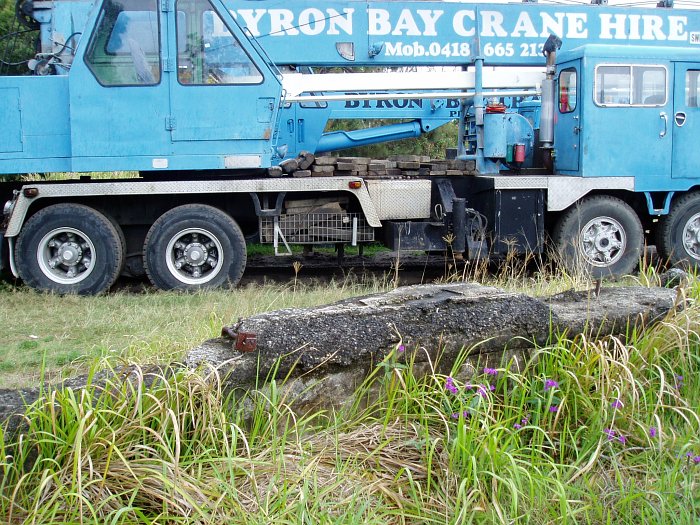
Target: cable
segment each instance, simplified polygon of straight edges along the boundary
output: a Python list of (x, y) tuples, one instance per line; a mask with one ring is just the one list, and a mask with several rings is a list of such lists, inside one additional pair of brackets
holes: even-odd
[[(23, 30), (11, 32), (5, 35), (0, 36), (0, 42), (15, 37), (20, 36), (18, 35), (29, 33), (37, 31), (33, 29), (26, 29), (28, 30)], [(0, 64), (7, 66), (18, 66), (29, 62), (29, 60), (25, 60), (18, 62), (8, 62), (3, 59), (0, 59)]]
[(59, 51), (52, 53), (53, 56), (57, 58), (66, 48), (70, 49), (72, 52), (75, 49), (69, 46), (68, 45), (68, 41), (69, 42), (75, 37), (79, 35), (82, 35), (82, 32), (75, 32), (69, 36), (64, 42), (62, 47)]

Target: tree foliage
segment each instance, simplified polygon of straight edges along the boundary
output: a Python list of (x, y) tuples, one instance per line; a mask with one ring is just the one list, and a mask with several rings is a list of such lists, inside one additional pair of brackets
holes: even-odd
[(38, 33), (29, 29), (18, 22), (15, 15), (15, 0), (0, 0), (0, 75), (21, 75), (30, 73), (26, 65), (27, 61), (34, 56), (35, 43)]

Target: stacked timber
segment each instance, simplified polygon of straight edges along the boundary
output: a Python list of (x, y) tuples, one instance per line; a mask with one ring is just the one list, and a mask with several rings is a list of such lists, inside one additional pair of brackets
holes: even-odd
[(307, 152), (302, 152), (299, 157), (285, 160), (278, 166), (273, 167), (268, 170), (269, 175), (273, 177), (291, 176), (296, 178), (305, 177), (333, 177), (348, 176), (375, 179), (403, 179), (454, 176), (475, 175), (476, 171), (474, 161), (432, 159), (428, 156), (412, 155), (401, 155), (391, 156), (386, 159), (374, 159), (366, 157), (344, 157), (322, 156), (317, 157)]

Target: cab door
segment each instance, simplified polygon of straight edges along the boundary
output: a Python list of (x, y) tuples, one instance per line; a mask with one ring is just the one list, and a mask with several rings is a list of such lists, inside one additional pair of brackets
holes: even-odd
[(209, 154), (223, 154), (228, 156), (227, 167), (258, 167), (262, 162), (269, 166), (270, 144), (281, 95), (281, 84), (268, 62), (262, 58), (219, 0), (174, 0), (174, 10), (170, 14), (171, 27), (175, 27), (176, 38), (171, 40), (171, 56), (176, 57), (170, 77), (170, 96), (171, 112), (168, 123), (171, 137), (179, 152), (196, 155)]
[(672, 121), (668, 126), (672, 126), (673, 145), (672, 178), (696, 178), (700, 176), (700, 156), (698, 152), (698, 137), (700, 137), (700, 64), (694, 63), (675, 63), (675, 72), (674, 103)]
[(607, 59), (591, 64), (594, 68), (593, 104), (584, 109), (582, 136), (582, 170), (584, 176), (619, 176), (634, 177), (636, 189), (652, 190), (664, 188), (670, 178), (672, 153), (671, 118), (673, 107), (673, 93), (669, 88), (673, 83), (673, 70), (671, 62), (661, 61), (645, 61), (623, 62), (616, 59)]
[(160, 3), (155, 0), (105, 0), (90, 20), (89, 26), (94, 28), (90, 35), (86, 35), (87, 45), (80, 47), (69, 74), (71, 133), (73, 169), (78, 171), (142, 170), (151, 168), (160, 161), (155, 160), (168, 154), (170, 140), (163, 124), (168, 112), (168, 86), (163, 80), (161, 50), (167, 39), (167, 29), (162, 23)]
[(581, 112), (579, 100), (579, 91), (578, 86), (579, 82), (580, 60), (564, 65), (559, 73), (557, 85), (557, 106), (554, 111), (555, 117), (555, 142), (556, 154), (555, 159), (557, 172), (578, 172), (579, 168), (581, 128)]

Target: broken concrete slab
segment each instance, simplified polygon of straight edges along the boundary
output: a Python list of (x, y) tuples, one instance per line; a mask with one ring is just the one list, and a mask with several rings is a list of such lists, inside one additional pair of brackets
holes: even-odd
[(185, 361), (190, 367), (206, 362), (216, 365), (226, 363), (224, 373), (234, 373), (233, 383), (241, 381), (250, 369), (247, 361), (254, 361), (256, 376), (265, 378), (274, 370), (278, 377), (284, 377), (294, 368), (295, 373), (322, 372), (356, 366), (366, 366), (379, 360), (400, 343), (408, 349), (423, 348), (416, 361), (434, 360), (439, 356), (447, 363), (465, 348), (475, 347), (473, 353), (502, 352), (506, 346), (510, 349), (531, 349), (537, 344), (545, 344), (554, 334), (565, 333), (571, 336), (583, 332), (597, 336), (625, 334), (629, 324), (642, 325), (661, 318), (677, 306), (677, 291), (661, 288), (604, 288), (598, 292), (569, 292), (542, 299), (471, 283), (407, 286), (387, 293), (361, 297), (317, 308), (280, 310), (252, 316), (223, 331), (229, 336), (209, 341), (189, 353)]
[[(193, 368), (205, 364), (217, 367), (228, 391), (264, 388), (264, 381), (274, 378), (285, 378), (284, 388), (296, 411), (336, 408), (351, 399), (356, 387), (383, 358), (400, 344), (406, 349), (401, 358), (413, 354), (416, 372), (449, 371), (456, 356), (466, 347), (472, 354), (465, 366), (473, 368), (480, 359), (481, 365), (497, 366), (505, 359), (523, 362), (536, 344), (544, 344), (554, 335), (564, 333), (571, 337), (583, 332), (594, 337), (626, 334), (629, 325), (645, 327), (685, 304), (677, 289), (629, 287), (606, 288), (584, 292), (567, 292), (543, 299), (471, 283), (456, 283), (402, 287), (387, 293), (369, 295), (314, 308), (280, 310), (250, 317), (223, 331), (229, 336), (206, 341), (188, 353), (184, 364)], [(76, 389), (83, 388), (91, 378), (82, 376), (57, 385), (20, 391), (0, 391), (0, 423), (10, 420), (15, 429), (21, 424), (23, 407), (37, 399), (40, 393), (67, 386)], [(129, 380), (129, 369), (117, 376)], [(172, 370), (182, 365), (174, 364), (161, 370)]]

